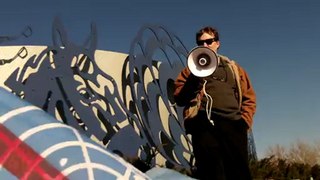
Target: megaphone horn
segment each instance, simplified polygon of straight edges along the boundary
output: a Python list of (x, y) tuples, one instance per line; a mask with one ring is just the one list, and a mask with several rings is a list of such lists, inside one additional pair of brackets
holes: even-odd
[(187, 59), (187, 65), (191, 72), (193, 74), (198, 77), (204, 77), (209, 76), (215, 71), (218, 64), (218, 58), (216, 53), (212, 50), (206, 47), (198, 46), (200, 47), (196, 47), (190, 51), (190, 52)]

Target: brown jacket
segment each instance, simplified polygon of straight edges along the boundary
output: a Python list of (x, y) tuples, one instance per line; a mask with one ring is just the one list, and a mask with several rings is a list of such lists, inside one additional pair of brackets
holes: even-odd
[[(178, 76), (175, 81), (175, 85), (174, 96), (176, 103), (180, 106), (184, 106), (184, 112), (183, 116), (185, 121), (194, 117), (196, 112), (200, 107), (200, 102), (203, 97), (203, 93), (202, 89), (199, 85), (200, 78), (194, 76), (187, 67), (182, 70)], [(252, 128), (253, 122), (253, 117), (255, 113), (256, 109), (256, 98), (254, 90), (247, 74), (244, 69), (239, 66), (238, 64), (224, 56), (219, 55), (220, 58), (225, 60), (231, 69), (236, 80), (238, 89), (239, 99), (239, 105), (242, 117), (247, 123), (249, 128)]]

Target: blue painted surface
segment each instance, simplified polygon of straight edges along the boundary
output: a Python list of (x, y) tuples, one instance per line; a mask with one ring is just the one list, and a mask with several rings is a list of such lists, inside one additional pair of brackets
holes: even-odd
[[(73, 128), (61, 123), (42, 110), (17, 97), (1, 88), (0, 89), (0, 122), (13, 133), (48, 161), (52, 165), (66, 176), (71, 179), (115, 179), (119, 178), (124, 179), (134, 179), (138, 178), (143, 179), (148, 179), (149, 177), (118, 156), (111, 153), (107, 150), (95, 143), (90, 139)], [(1, 179), (16, 179), (13, 175), (1, 166), (0, 171), (0, 175)]]

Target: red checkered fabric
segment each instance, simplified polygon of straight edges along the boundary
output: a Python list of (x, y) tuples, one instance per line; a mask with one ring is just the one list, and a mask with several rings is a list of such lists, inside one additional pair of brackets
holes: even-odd
[(8, 171), (13, 175), (20, 179), (56, 179), (61, 180), (68, 179), (63, 174), (42, 157), (29, 146), (23, 142), (4, 126), (0, 123), (0, 165)]

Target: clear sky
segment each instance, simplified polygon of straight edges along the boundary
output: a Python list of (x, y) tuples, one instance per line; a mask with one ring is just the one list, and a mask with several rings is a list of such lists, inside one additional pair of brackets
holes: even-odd
[(92, 22), (96, 23), (98, 30), (98, 49), (129, 53), (130, 45), (139, 29), (146, 24), (162, 25), (178, 36), (190, 51), (195, 45), (194, 40), (196, 30), (206, 25), (216, 26), (219, 30), (221, 43), (220, 53), (236, 60), (249, 74), (257, 94), (257, 112), (255, 116), (254, 133), (258, 157), (263, 157), (267, 147), (277, 144), (289, 145), (298, 139), (312, 143), (316, 140), (320, 140), (320, 84), (319, 80), (320, 74), (320, 1), (316, 0), (225, 0), (221, 1), (205, 0), (49, 0), (34, 0), (22, 1), (14, 0), (6, 1), (2, 0), (0, 7), (0, 36), (19, 34), (25, 26), (30, 25), (33, 30), (33, 35), (29, 38), (8, 43), (4, 43), (0, 45), (16, 45), (20, 44), (35, 45), (52, 45), (51, 30), (54, 17), (59, 16), (64, 24), (70, 39), (76, 43), (82, 44), (90, 31), (90, 26)]

